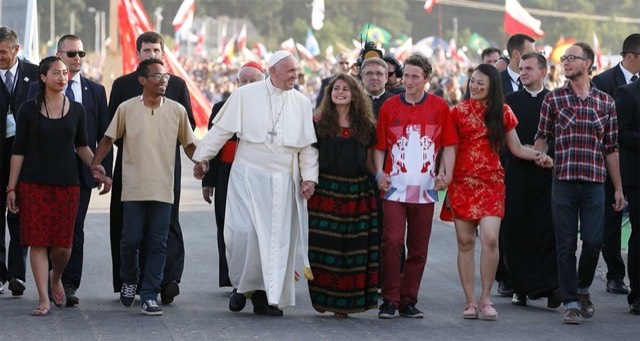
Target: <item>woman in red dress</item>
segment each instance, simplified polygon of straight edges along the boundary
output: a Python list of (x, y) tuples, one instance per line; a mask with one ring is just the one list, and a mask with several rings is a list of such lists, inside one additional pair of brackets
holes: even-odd
[[(505, 186), (503, 169), (500, 163), (499, 151), (505, 144), (516, 157), (534, 161), (549, 168), (552, 161), (549, 157), (522, 145), (514, 129), (517, 124), (517, 119), (508, 105), (504, 104), (500, 75), (494, 66), (483, 64), (475, 69), (470, 80), (470, 88), (471, 98), (457, 105), (451, 112), (457, 129), (459, 140), (452, 180), (448, 187), (448, 195), (453, 214), (458, 246), (457, 264), (461, 282), (466, 298), (466, 304), (463, 314), (464, 319), (478, 319), (478, 312), (482, 313), (484, 319), (497, 320), (497, 313), (490, 299), (490, 294), (498, 262), (498, 239), (500, 223), (504, 215)], [(482, 288), (480, 299), (476, 305), (474, 293), (474, 284), (475, 270), (474, 257), (476, 228), (479, 224), (481, 247), (480, 269)]]
[[(93, 154), (87, 145), (85, 126), (85, 113), (82, 104), (70, 100), (63, 94), (68, 80), (68, 68), (59, 57), (47, 57), (39, 63), (39, 90), (36, 98), (22, 105), (17, 115), (16, 134), (10, 168), (10, 175), (7, 190), (7, 207), (11, 212), (19, 214), (21, 238), (21, 245), (30, 247), (30, 262), (39, 297), (39, 304), (30, 314), (37, 316), (47, 316), (50, 311), (48, 292), (48, 282), (50, 281), (51, 296), (56, 306), (61, 307), (67, 304), (61, 277), (71, 252), (74, 226), (79, 202), (79, 184), (75, 154), (79, 156), (86, 165), (90, 166)], [(49, 258), (52, 270), (49, 274)]]

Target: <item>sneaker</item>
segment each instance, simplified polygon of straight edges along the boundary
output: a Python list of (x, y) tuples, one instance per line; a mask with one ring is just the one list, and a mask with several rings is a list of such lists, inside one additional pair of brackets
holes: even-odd
[(590, 299), (590, 294), (577, 294), (581, 307), (581, 308), (580, 312), (582, 316), (586, 318), (590, 318), (594, 315), (595, 309), (593, 304), (591, 300)]
[(134, 305), (137, 286), (136, 284), (130, 284), (122, 283), (122, 285), (120, 293), (120, 302), (123, 306), (128, 307), (130, 307)]
[(522, 295), (517, 293), (514, 293), (511, 302), (511, 304), (518, 306), (527, 306), (528, 304), (528, 300), (526, 295)]
[(579, 310), (577, 309), (568, 309), (564, 311), (562, 318), (562, 323), (565, 324), (580, 324), (581, 322), (581, 315)]
[(388, 302), (385, 301), (379, 308), (379, 310), (378, 317), (382, 319), (391, 319), (397, 317), (395, 314), (397, 309), (396, 305), (394, 303)]
[(509, 297), (513, 295), (513, 288), (509, 280), (498, 281), (498, 286), (497, 291), (500, 296), (505, 297)]
[(0, 282), (0, 294), (4, 294), (4, 286), (2, 282)]
[(415, 307), (415, 306), (416, 305), (410, 304), (399, 310), (399, 315), (404, 317), (415, 318), (422, 318), (424, 317), (424, 313)]
[(141, 311), (143, 315), (156, 316), (164, 314), (162, 308), (158, 305), (156, 300), (154, 299), (150, 299), (143, 302)]

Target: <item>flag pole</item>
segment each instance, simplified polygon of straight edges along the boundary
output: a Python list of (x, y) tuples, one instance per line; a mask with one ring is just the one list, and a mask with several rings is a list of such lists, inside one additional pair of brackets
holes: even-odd
[(442, 23), (443, 19), (442, 10), (442, 5), (439, 3), (437, 3), (438, 9), (438, 37), (442, 39), (443, 37), (443, 27)]

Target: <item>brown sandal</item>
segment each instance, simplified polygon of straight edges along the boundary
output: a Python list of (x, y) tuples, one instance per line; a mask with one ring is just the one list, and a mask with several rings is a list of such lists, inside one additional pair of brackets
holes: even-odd
[(347, 313), (343, 313), (335, 312), (334, 314), (336, 318), (348, 318), (348, 314)]

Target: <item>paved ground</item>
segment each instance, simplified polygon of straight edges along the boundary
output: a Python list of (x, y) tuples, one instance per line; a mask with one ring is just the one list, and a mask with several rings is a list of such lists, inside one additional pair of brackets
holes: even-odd
[(335, 319), (330, 315), (316, 313), (311, 307), (305, 282), (298, 282), (297, 305), (286, 309), (284, 318), (271, 318), (252, 315), (250, 302), (244, 312), (232, 313), (227, 309), (229, 288), (217, 288), (217, 256), (213, 209), (202, 200), (198, 182), (190, 176), (190, 165), (185, 163), (182, 199), (181, 218), (187, 253), (185, 270), (181, 286), (181, 293), (173, 304), (165, 306), (163, 317), (149, 317), (141, 315), (139, 303), (130, 309), (120, 306), (117, 295), (112, 292), (108, 224), (108, 197), (94, 196), (86, 222), (85, 263), (82, 286), (78, 291), (80, 305), (74, 308), (53, 308), (50, 316), (43, 318), (32, 317), (28, 314), (38, 301), (30, 270), (27, 275), (27, 290), (23, 297), (16, 298), (7, 293), (0, 296), (0, 340), (130, 340), (134, 339), (155, 340), (249, 339), (286, 340), (355, 340), (359, 339), (376, 340), (542, 340), (547, 339), (570, 340), (586, 339), (599, 340), (638, 340), (640, 336), (640, 317), (628, 314), (625, 296), (606, 293), (601, 269), (592, 288), (592, 297), (596, 307), (596, 315), (579, 326), (569, 326), (560, 324), (561, 311), (547, 309), (545, 300), (532, 301), (530, 307), (517, 307), (510, 304), (510, 299), (495, 296), (493, 300), (500, 316), (496, 322), (463, 320), (461, 316), (464, 300), (457, 273), (455, 236), (452, 227), (439, 221), (435, 222), (429, 251), (427, 267), (423, 278), (418, 305), (425, 313), (425, 318), (418, 320), (399, 318), (392, 320), (379, 320), (376, 311), (370, 311), (342, 320)]

